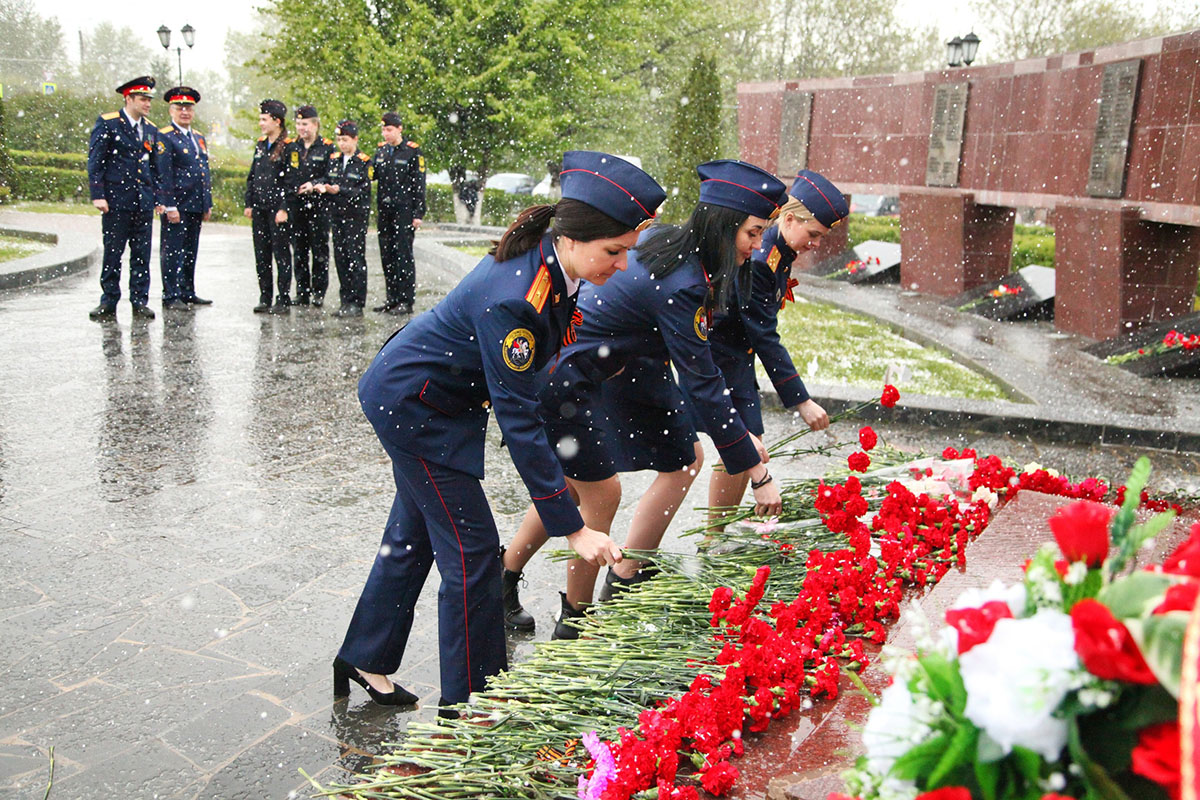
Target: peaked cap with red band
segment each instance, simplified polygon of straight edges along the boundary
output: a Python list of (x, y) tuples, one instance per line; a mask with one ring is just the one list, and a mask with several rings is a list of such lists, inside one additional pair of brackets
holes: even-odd
[(178, 86), (168, 89), (163, 96), (163, 100), (171, 104), (179, 104), (183, 105), (199, 103), (201, 97), (199, 92), (191, 87), (183, 86)]
[(737, 160), (716, 160), (699, 165), (696, 170), (701, 179), (699, 201), (703, 203), (721, 206), (766, 219), (775, 218), (785, 198), (786, 185), (773, 175), (754, 165)]
[(798, 174), (789, 192), (790, 195), (800, 201), (813, 215), (816, 220), (827, 228), (831, 228), (842, 222), (849, 215), (849, 208), (844, 195), (833, 183), (818, 173), (808, 170), (802, 170)]
[(128, 81), (115, 89), (117, 93), (127, 97), (134, 94), (152, 96), (155, 85), (155, 79), (151, 76), (141, 76)]
[(641, 230), (657, 217), (659, 208), (666, 199), (666, 192), (652, 177), (638, 167), (619, 157), (600, 152), (588, 151), (569, 151), (564, 153), (560, 178), (563, 198), (575, 199), (589, 205), (632, 229)]

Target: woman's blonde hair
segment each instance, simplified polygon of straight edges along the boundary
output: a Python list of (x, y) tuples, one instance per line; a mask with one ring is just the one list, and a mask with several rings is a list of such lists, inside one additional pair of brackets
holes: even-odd
[(815, 220), (815, 216), (800, 200), (789, 194), (787, 202), (781, 207), (779, 217), (780, 219), (788, 213), (792, 213), (800, 222), (805, 222)]

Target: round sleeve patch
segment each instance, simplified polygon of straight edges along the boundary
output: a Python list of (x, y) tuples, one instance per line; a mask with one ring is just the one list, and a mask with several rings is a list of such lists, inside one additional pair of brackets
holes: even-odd
[(511, 331), (505, 338), (502, 351), (504, 361), (510, 369), (520, 372), (527, 370), (533, 363), (534, 359), (535, 341), (531, 332), (523, 328), (518, 328)]
[(707, 342), (709, 334), (709, 328), (708, 313), (703, 305), (697, 311), (694, 318), (694, 326), (695, 332), (699, 339)]
[(159, 154), (165, 153), (165, 144), (163, 140), (159, 139), (157, 143), (157, 150)]

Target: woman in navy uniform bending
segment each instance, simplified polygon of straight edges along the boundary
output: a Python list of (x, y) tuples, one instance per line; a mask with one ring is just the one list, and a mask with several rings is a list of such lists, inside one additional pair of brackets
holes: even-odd
[[(791, 267), (796, 255), (816, 248), (824, 235), (848, 216), (849, 210), (843, 194), (827, 179), (818, 173), (806, 170), (799, 172), (780, 211), (777, 224), (765, 231), (761, 247), (753, 255), (753, 280), (748, 299), (739, 303), (739, 308), (717, 319), (710, 335), (713, 357), (727, 384), (735, 407), (749, 430), (761, 438), (764, 429), (754, 362), (755, 353), (762, 363), (784, 406), (796, 413), (813, 431), (827, 428), (830, 420), (824, 409), (812, 400), (777, 330), (777, 316), (787, 301), (793, 301)], [(716, 470), (711, 473), (707, 500), (710, 508), (724, 508), (739, 505), (747, 487), (747, 474)], [(699, 414), (693, 414), (698, 430), (711, 434)]]
[(335, 695), (346, 695), (350, 679), (365, 687), (377, 704), (412, 704), (417, 698), (387, 679), (401, 664), (416, 602), (432, 564), (436, 563), (442, 580), (439, 592), (439, 637), (442, 705), (461, 702), (506, 666), (498, 533), (480, 483), (483, 473), (485, 432), (490, 406), (547, 533), (564, 538), (587, 564), (613, 564), (621, 553), (605, 532), (586, 526), (570, 494), (538, 412), (535, 375), (554, 360), (563, 342), (574, 338), (576, 293), (581, 280), (601, 284), (626, 267), (626, 253), (666, 195), (649, 175), (625, 161), (601, 153), (573, 151), (564, 155), (563, 199), (555, 205), (532, 206), (521, 213), (488, 256), (432, 310), (418, 316), (385, 344), (359, 382), (360, 404), (391, 459), (397, 490), (381, 546), (334, 665)]
[[(618, 472), (651, 469), (659, 473), (635, 509), (625, 547), (637, 549), (656, 548), (701, 466), (703, 454), (670, 366), (695, 400), (726, 466), (735, 473), (749, 473), (760, 513), (779, 513), (780, 495), (767, 470), (765, 449), (740, 419), (712, 357), (707, 337), (714, 312), (728, 307), (737, 295), (735, 284), (749, 282), (749, 260), (771, 218), (777, 214), (786, 186), (769, 173), (743, 162), (724, 160), (699, 165), (700, 201), (683, 226), (662, 226), (643, 234), (627, 271), (604, 285), (584, 288), (579, 304), (583, 317), (576, 342), (567, 347), (540, 395), (547, 424), (588, 525), (607, 531), (621, 499)], [(514, 578), (546, 539), (537, 514), (530, 509), (505, 557), (506, 620), (511, 627), (531, 627), (532, 619), (519, 607)], [(565, 621), (581, 615), (592, 599), (597, 566), (572, 560), (555, 638), (575, 638), (577, 629)], [(629, 558), (608, 572), (607, 589), (633, 584), (640, 564)]]

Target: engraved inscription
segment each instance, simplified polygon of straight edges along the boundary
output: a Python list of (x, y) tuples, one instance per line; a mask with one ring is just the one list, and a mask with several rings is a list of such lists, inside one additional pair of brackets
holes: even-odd
[(783, 95), (780, 136), (779, 163), (779, 175), (793, 175), (800, 170), (807, 168), (807, 159), (813, 92), (785, 91)]
[(958, 183), (960, 162), (969, 84), (964, 82), (937, 85), (935, 89), (926, 174), (926, 185), (931, 186), (956, 187)]
[(1100, 88), (1099, 111), (1091, 156), (1087, 192), (1089, 196), (1118, 198), (1123, 196), (1133, 115), (1140, 73), (1141, 59), (1106, 64)]

